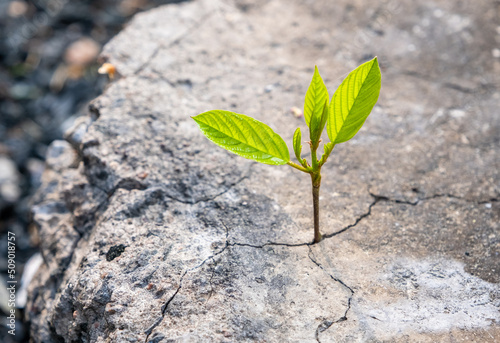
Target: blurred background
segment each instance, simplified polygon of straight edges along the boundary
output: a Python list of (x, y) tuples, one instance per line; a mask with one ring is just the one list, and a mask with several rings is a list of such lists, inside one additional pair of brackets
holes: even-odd
[(97, 59), (103, 45), (120, 31), (133, 14), (162, 4), (180, 2), (182, 0), (37, 0), (33, 1), (13, 0), (1, 0), (0, 5), (0, 252), (1, 311), (3, 328), (0, 333), (0, 342), (27, 342), (27, 333), (21, 317), (24, 303), (18, 288), (18, 305), (21, 309), (16, 326), (16, 336), (8, 335), (5, 329), (7, 310), (7, 297), (5, 291), (7, 284), (7, 232), (14, 232), (16, 239), (16, 277), (19, 283), (26, 263), (37, 251), (38, 244), (35, 230), (29, 228), (29, 201), (39, 185), (44, 168), (44, 160), (47, 147), (53, 140), (62, 138), (64, 131), (84, 112), (89, 101), (99, 95), (108, 81), (108, 76), (97, 74), (102, 62)]

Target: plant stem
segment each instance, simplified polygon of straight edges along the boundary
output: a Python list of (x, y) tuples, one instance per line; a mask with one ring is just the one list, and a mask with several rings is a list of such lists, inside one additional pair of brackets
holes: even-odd
[(307, 173), (311, 175), (312, 186), (313, 204), (314, 232), (314, 239), (313, 243), (317, 243), (321, 241), (322, 237), (319, 227), (319, 193), (321, 181), (321, 175), (320, 173), (322, 165), (325, 161), (331, 151), (331, 149), (325, 154), (322, 156), (321, 161), (318, 161), (317, 156), (317, 152), (319, 141), (314, 144), (309, 142), (311, 149), (311, 157), (312, 159), (310, 167), (306, 165), (307, 166), (300, 165), (290, 161), (286, 163), (294, 168)]
[(291, 161), (288, 161), (287, 164), (292, 167), (301, 171), (308, 173), (310, 173), (310, 170), (307, 169), (302, 166), (295, 163)]
[(317, 158), (317, 150), (318, 146), (313, 146), (311, 143), (311, 163), (313, 172), (320, 171), (318, 170), (319, 164), (319, 162)]
[(311, 173), (312, 186), (313, 204), (314, 226), (314, 243), (320, 242), (322, 238), (319, 228), (319, 194), (321, 179), (321, 175), (319, 169), (316, 173)]

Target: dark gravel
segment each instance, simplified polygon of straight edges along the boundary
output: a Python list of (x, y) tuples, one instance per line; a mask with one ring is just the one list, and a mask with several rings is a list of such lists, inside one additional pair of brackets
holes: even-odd
[[(5, 280), (7, 275), (7, 232), (14, 232), (17, 238), (16, 253), (16, 276), (19, 281), (25, 263), (37, 250), (36, 234), (29, 233), (29, 200), (39, 186), (48, 145), (55, 139), (60, 139), (74, 119), (86, 111), (86, 104), (101, 93), (108, 80), (107, 75), (99, 75), (97, 71), (101, 63), (97, 56), (102, 46), (119, 31), (133, 14), (165, 3), (182, 2), (178, 0), (92, 0), (84, 1), (52, 0), (22, 1), (0, 1), (0, 252), (0, 277)], [(8, 335), (4, 327), (0, 333), (0, 342), (27, 342), (27, 327), (20, 319), (16, 325), (16, 336)]]

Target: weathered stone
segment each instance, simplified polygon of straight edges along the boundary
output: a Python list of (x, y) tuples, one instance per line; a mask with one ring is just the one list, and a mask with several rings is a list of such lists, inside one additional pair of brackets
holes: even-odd
[(54, 140), (50, 145), (47, 150), (46, 159), (46, 163), (49, 168), (55, 171), (60, 171), (69, 168), (73, 168), (78, 165), (78, 158), (77, 154), (75, 150), (67, 141), (59, 140)]
[[(122, 76), (91, 104), (92, 117), (80, 120), (66, 137), (71, 144), (64, 147), (82, 162), (65, 165), (49, 163), (41, 188), (34, 200), (33, 217), (42, 238), (44, 263), (31, 285), (26, 310), (35, 342), (230, 342), (239, 341), (298, 342), (494, 342), (500, 340), (500, 284), (499, 224), (500, 162), (498, 158), (500, 125), (498, 113), (500, 63), (492, 54), (496, 27), (494, 6), (486, 2), (429, 1), (424, 3), (386, 1), (380, 4), (340, 1), (206, 1), (165, 6), (137, 16), (130, 25), (105, 47), (103, 53)], [(321, 197), (321, 223), (326, 239), (312, 246), (312, 214), (309, 177), (289, 168), (260, 165), (227, 153), (206, 140), (189, 117), (210, 109), (221, 108), (247, 114), (268, 124), (290, 142), (296, 126), (307, 132), (304, 122), (288, 111), (301, 104), (316, 63), (330, 89), (340, 84), (340, 76), (375, 54), (379, 56), (384, 79), (380, 100), (362, 130), (351, 142), (337, 146), (323, 170)]]

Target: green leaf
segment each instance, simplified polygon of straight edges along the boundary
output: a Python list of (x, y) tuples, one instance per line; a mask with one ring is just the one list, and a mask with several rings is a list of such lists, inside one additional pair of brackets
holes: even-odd
[(312, 142), (313, 146), (317, 146), (318, 143), (324, 128), (327, 121), (329, 110), (328, 103), (328, 99), (326, 99), (324, 103), (322, 113), (320, 117), (312, 117), (311, 121), (310, 134), (311, 144)]
[(320, 160), (320, 163), (318, 164), (322, 165), (324, 164), (331, 153), (335, 145), (334, 143), (330, 142), (326, 144), (325, 144), (323, 149), (324, 151), (324, 152)]
[(298, 127), (294, 133), (293, 140), (293, 148), (297, 159), (300, 163), (302, 161), (301, 154), (302, 147), (301, 142), (301, 131)]
[(311, 137), (313, 136), (320, 136), (321, 132), (319, 134), (317, 132), (321, 126), (321, 131), (322, 129), (321, 124), (325, 101), (328, 102), (329, 95), (326, 87), (319, 73), (317, 66), (316, 65), (313, 77), (309, 87), (306, 93), (304, 105), (304, 116), (306, 123), (310, 129)]
[(335, 145), (334, 143), (330, 142), (324, 145), (324, 155), (329, 156), (333, 149)]
[(330, 109), (327, 128), (327, 132), (331, 142), (336, 144), (348, 141), (357, 133), (364, 123), (378, 99), (381, 86), (381, 74), (376, 56), (374, 59), (363, 64), (351, 72), (343, 81), (334, 94), (330, 103)]
[(287, 163), (290, 159), (289, 152), (286, 144), (280, 136), (273, 131), (270, 127), (263, 123), (250, 117), (228, 111), (218, 110), (212, 110), (193, 117), (206, 137), (217, 145), (243, 157), (249, 159), (266, 164), (275, 165), (282, 165)]

